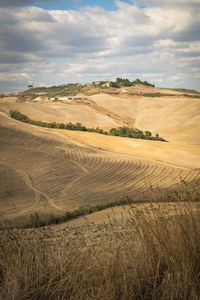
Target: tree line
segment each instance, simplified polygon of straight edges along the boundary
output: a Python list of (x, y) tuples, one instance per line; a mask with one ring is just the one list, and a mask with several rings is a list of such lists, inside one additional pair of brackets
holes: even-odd
[(36, 121), (31, 119), (26, 115), (18, 111), (10, 111), (10, 116), (15, 119), (22, 122), (37, 126), (50, 128), (63, 129), (88, 132), (93, 132), (106, 135), (125, 137), (149, 140), (163, 141), (167, 141), (161, 137), (157, 133), (154, 137), (150, 131), (144, 131), (144, 132), (140, 130), (127, 127), (125, 127), (113, 128), (108, 131), (103, 131), (105, 130), (98, 128), (100, 127), (92, 128), (88, 128), (80, 123), (78, 123), (74, 124), (70, 122), (66, 123), (48, 122), (40, 121)]
[(126, 78), (127, 79), (120, 78), (116, 78), (116, 81), (114, 82), (110, 82), (110, 86), (112, 87), (119, 88), (125, 86), (123, 87), (133, 86), (139, 84), (152, 87), (154, 87), (156, 86), (146, 81), (143, 81), (139, 79), (133, 80), (135, 81), (130, 81), (130, 80)]

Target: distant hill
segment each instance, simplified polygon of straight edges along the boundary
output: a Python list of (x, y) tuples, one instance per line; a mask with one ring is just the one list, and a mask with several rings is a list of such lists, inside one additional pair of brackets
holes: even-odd
[(179, 88), (156, 88), (154, 84), (138, 79), (131, 81), (129, 79), (117, 78), (116, 81), (98, 81), (91, 83), (86, 84), (74, 83), (64, 84), (55, 86), (45, 87), (36, 87), (28, 86), (31, 87), (20, 94), (21, 100), (26, 98), (33, 99), (39, 96), (44, 96), (49, 98), (53, 97), (64, 96), (74, 96), (80, 94), (89, 95), (93, 95), (101, 93), (116, 94), (126, 93), (139, 94), (146, 97), (157, 97), (175, 95), (182, 95), (194, 98), (200, 98), (200, 92), (191, 89)]

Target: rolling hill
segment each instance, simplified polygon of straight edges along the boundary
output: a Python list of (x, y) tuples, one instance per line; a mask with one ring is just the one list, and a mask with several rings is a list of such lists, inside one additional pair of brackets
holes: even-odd
[[(109, 93), (100, 93), (87, 96), (87, 100), (58, 103), (43, 102), (45, 103), (19, 102), (15, 99), (0, 100), (0, 192), (0, 214), (2, 223), (9, 220), (23, 224), (28, 222), (31, 214), (37, 212), (43, 217), (51, 214), (60, 215), (67, 211), (71, 211), (79, 207), (100, 205), (120, 201), (128, 197), (136, 201), (142, 200), (156, 188), (161, 190), (172, 189), (178, 186), (181, 181), (192, 182), (200, 177), (200, 142), (198, 133), (200, 125), (200, 101), (171, 90), (172, 96), (149, 97), (132, 94), (133, 89), (117, 89), (117, 94)], [(84, 125), (106, 129), (122, 126), (130, 126), (160, 134), (168, 139), (169, 143), (108, 136), (93, 133), (43, 128), (19, 122), (9, 117), (9, 110), (17, 110), (26, 114), (34, 120), (62, 122), (80, 122)]]

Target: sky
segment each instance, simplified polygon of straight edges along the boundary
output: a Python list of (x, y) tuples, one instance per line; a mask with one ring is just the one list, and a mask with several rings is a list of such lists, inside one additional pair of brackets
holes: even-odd
[(21, 0), (0, 0), (0, 93), (24, 90), (30, 84), (37, 86), (46, 86), (70, 83), (85, 83), (97, 80), (113, 80), (117, 77), (129, 78), (131, 80), (138, 78), (149, 81), (157, 86), (176, 88), (180, 87), (200, 90), (200, 0), (104, 0)]

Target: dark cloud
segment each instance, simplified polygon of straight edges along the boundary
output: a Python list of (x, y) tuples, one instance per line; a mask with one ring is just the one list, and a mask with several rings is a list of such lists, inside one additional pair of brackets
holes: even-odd
[(184, 50), (180, 51), (176, 51), (175, 55), (183, 58), (188, 57), (194, 58), (199, 57), (200, 59), (200, 51), (193, 51), (189, 49), (185, 51)]
[(6, 53), (1, 52), (0, 59), (0, 64), (10, 64), (8, 65), (17, 64), (26, 63), (35, 62), (39, 60), (34, 57), (35, 56), (31, 56), (24, 54), (16, 52), (4, 52)]
[(1, 49), (5, 51), (13, 51), (27, 53), (32, 53), (32, 52), (48, 50), (48, 46), (46, 41), (45, 41), (40, 37), (33, 33), (28, 30), (22, 29), (21, 30), (16, 28), (16, 30), (9, 31), (8, 29), (1, 30)]
[(178, 42), (191, 42), (200, 40), (200, 21), (199, 24), (194, 24), (196, 25), (191, 26), (180, 32), (172, 33), (171, 36), (172, 39)]
[[(10, 11), (4, 8), (0, 13), (0, 45), (1, 51), (13, 51), (21, 53), (30, 53), (40, 51), (44, 51), (49, 49), (47, 40), (43, 39), (41, 32), (40, 24), (44, 27), (46, 23), (55, 22), (51, 15), (44, 11), (40, 9), (34, 8), (27, 8), (23, 10), (18, 10)], [(39, 30), (35, 30), (33, 26), (37, 24)], [(32, 22), (32, 26), (30, 25)]]
[(16, 92), (21, 90), (21, 91), (25, 89), (26, 85), (25, 86), (23, 82), (14, 81), (10, 80), (9, 81), (5, 80), (0, 80), (0, 93), (12, 92)]

